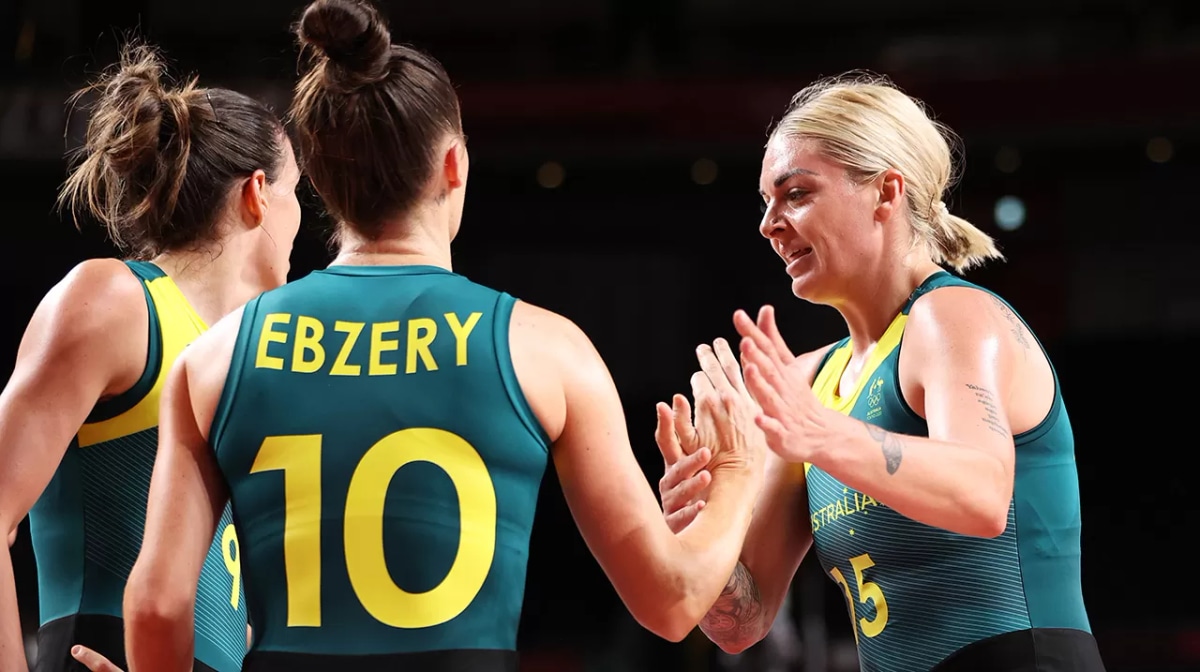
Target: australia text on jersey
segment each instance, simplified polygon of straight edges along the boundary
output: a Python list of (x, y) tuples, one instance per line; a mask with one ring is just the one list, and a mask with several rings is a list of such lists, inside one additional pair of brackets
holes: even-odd
[[(453, 337), (456, 342), (454, 366), (467, 366), (468, 340), (481, 317), (482, 312), (471, 312), (464, 321), (456, 313), (448, 312), (439, 317), (415, 317), (403, 321), (365, 322), (334, 320), (330, 323), (311, 316), (286, 313), (269, 313), (264, 316), (256, 350), (255, 369), (286, 370), (297, 373), (324, 373), (331, 376), (398, 375), (399, 356), (386, 354), (402, 349), (400, 335), (404, 334), (403, 372), (408, 375), (422, 370), (435, 371), (440, 367), (429, 347), (439, 338)], [(367, 347), (356, 347), (365, 330)], [(446, 331), (440, 330), (439, 324), (444, 325)]]
[(814, 510), (811, 515), (812, 530), (816, 532), (821, 528), (837, 521), (844, 517), (859, 514), (867, 515), (869, 507), (882, 506), (875, 499), (868, 495), (847, 489), (843, 489), (843, 496)]

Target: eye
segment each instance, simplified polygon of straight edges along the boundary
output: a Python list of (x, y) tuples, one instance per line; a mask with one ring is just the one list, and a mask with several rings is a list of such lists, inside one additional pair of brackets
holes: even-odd
[(807, 191), (802, 189), (797, 188), (787, 191), (787, 199), (791, 202), (798, 201), (805, 197), (808, 193)]
[(761, 202), (760, 201), (759, 207), (762, 214), (765, 215), (767, 212), (768, 208), (768, 204), (765, 200)]

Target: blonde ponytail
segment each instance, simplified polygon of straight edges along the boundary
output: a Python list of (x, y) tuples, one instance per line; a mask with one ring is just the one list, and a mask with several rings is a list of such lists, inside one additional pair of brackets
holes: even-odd
[(990, 259), (1003, 259), (992, 238), (966, 220), (949, 213), (947, 206), (940, 200), (935, 206), (929, 219), (927, 232), (919, 231), (928, 242), (933, 260), (939, 264), (949, 265), (960, 274)]

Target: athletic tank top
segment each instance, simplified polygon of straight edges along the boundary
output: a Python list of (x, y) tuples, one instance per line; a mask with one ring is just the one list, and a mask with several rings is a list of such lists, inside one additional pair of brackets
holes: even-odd
[[(1072, 431), (1055, 373), (1055, 391), (1051, 408), (1041, 424), (1015, 437), (1015, 483), (1006, 530), (997, 538), (978, 538), (958, 534), (913, 521), (809, 464), (805, 466), (814, 543), (822, 566), (846, 597), (863, 671), (909, 672), (930, 670), (967, 646), (1006, 633), (1042, 628), (1074, 630), (1090, 642), (1090, 629), (1082, 595), (1080, 575), (1080, 502)], [(851, 395), (839, 396), (839, 383), (852, 352), (849, 338), (837, 343), (826, 356), (812, 386), (819, 399), (827, 407), (898, 434), (928, 436), (927, 424), (903, 401), (897, 369), (906, 321), (911, 306), (922, 296), (941, 287), (960, 286), (985, 290), (945, 272), (938, 272), (918, 287), (872, 351)], [(1006, 669), (1055, 669), (1031, 665)], [(974, 662), (968, 668), (985, 669), (984, 663)]]
[[(121, 618), (124, 587), (141, 547), (149, 485), (158, 444), (158, 417), (160, 390), (177, 355), (207, 328), (169, 277), (150, 262), (125, 262), (143, 285), (149, 312), (149, 344), (146, 368), (137, 383), (126, 393), (97, 404), (68, 449), (48, 487), (30, 511), (31, 536), (38, 570), (40, 621), (43, 627), (59, 619), (85, 614)], [(200, 579), (195, 610), (195, 659), (220, 672), (240, 671), (246, 643), (246, 611), (241, 590), (238, 545), (230, 511), (226, 508), (207, 556)], [(63, 656), (63, 652), (39, 651), (39, 656)], [(77, 642), (63, 641), (67, 647)]]
[(243, 571), (255, 639), (244, 669), (515, 669), (516, 636), (523, 601), (529, 538), (550, 443), (522, 395), (508, 352), (509, 323), (515, 299), (443, 269), (425, 266), (374, 267), (333, 266), (265, 294), (247, 304), (210, 438), (230, 491), (243, 551)]

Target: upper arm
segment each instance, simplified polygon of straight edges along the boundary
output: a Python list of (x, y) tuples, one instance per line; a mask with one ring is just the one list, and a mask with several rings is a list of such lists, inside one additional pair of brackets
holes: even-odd
[(554, 441), (552, 454), (564, 495), (585, 541), (627, 605), (637, 615), (639, 604), (653, 602), (658, 585), (655, 568), (646, 566), (646, 559), (657, 555), (653, 546), (673, 537), (667, 527), (652, 490), (631, 449), (621, 402), (610, 373), (591, 342), (578, 327), (565, 318), (520, 302), (514, 310), (511, 344), (516, 373), (533, 409)]
[(136, 572), (130, 577), (130, 591), (143, 599), (154, 596), (184, 604), (194, 597), (202, 566), (228, 493), (214, 454), (210, 448), (198, 418), (210, 404), (214, 409), (212, 369), (218, 369), (222, 383), (225, 370), (210, 358), (220, 339), (211, 330), (187, 348), (176, 361), (165, 382), (160, 403), (159, 445), (149, 490), (144, 538)]
[(23, 518), (49, 482), (71, 440), (101, 397), (118, 394), (134, 384), (144, 370), (147, 345), (148, 313), (141, 284), (120, 261), (107, 259), (82, 263), (48, 293), (34, 313), (21, 342), (13, 374), (0, 397), (0, 526), (9, 532)]
[(1011, 478), (1015, 461), (1013, 430), (1014, 392), (1022, 346), (1015, 337), (1000, 307), (990, 294), (974, 289), (954, 287), (932, 292), (913, 305), (907, 324), (900, 360), (901, 385), (913, 410), (926, 419), (930, 439), (969, 446), (997, 457)]

